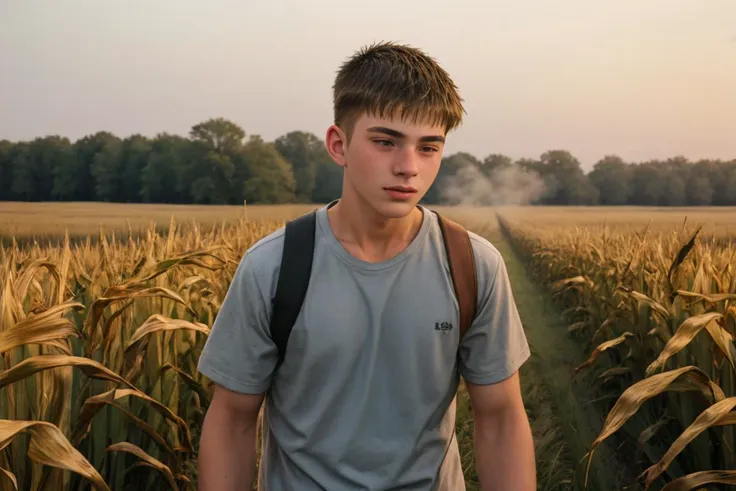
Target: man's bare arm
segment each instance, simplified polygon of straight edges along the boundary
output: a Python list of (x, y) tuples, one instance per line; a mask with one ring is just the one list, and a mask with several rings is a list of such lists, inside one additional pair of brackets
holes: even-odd
[(483, 385), (467, 384), (474, 418), (474, 444), (477, 470), (482, 491), (536, 491), (536, 474), (534, 448), (531, 431), (520, 391), (518, 370), (512, 376), (497, 384)]
[(199, 491), (239, 491), (252, 489), (255, 476), (257, 442), (256, 438), (258, 417), (264, 394), (252, 395), (236, 393), (217, 384), (214, 395), (204, 421), (200, 444), (198, 461), (199, 465)]

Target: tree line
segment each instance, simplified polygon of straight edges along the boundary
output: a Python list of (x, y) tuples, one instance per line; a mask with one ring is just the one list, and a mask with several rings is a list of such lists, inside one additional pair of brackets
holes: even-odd
[[(122, 138), (104, 130), (73, 141), (56, 135), (15, 142), (0, 139), (0, 201), (92, 201), (134, 203), (178, 203), (217, 204), (268, 203), (323, 203), (339, 197), (342, 181), (342, 169), (331, 161), (320, 138), (310, 132), (292, 131), (268, 142), (255, 133), (247, 136), (240, 126), (224, 118), (212, 118), (192, 126), (187, 137), (163, 133), (150, 137), (137, 134)], [(567, 150), (549, 150), (536, 159), (524, 158), (515, 160), (502, 154), (491, 154), (481, 159), (465, 151), (444, 156), (438, 177), (422, 202), (429, 204), (463, 204), (614, 205), (671, 206), (736, 205), (736, 160), (706, 160), (690, 161), (682, 156), (642, 162), (627, 162), (615, 155), (605, 155), (588, 174), (584, 172), (579, 161)]]

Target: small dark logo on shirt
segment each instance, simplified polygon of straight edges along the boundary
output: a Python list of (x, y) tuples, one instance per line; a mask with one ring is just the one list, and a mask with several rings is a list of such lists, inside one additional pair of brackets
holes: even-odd
[(446, 333), (452, 330), (453, 326), (451, 322), (436, 322), (435, 325), (435, 330), (439, 331), (443, 333)]

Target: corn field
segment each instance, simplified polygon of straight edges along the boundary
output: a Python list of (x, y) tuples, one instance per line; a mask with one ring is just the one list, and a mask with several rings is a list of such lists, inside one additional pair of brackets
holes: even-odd
[(595, 456), (595, 449), (602, 441), (615, 440), (617, 451), (636, 472), (643, 488), (667, 491), (705, 489), (706, 484), (736, 484), (736, 441), (732, 424), (736, 423), (736, 351), (733, 340), (736, 329), (736, 239), (713, 236), (709, 238), (700, 235), (701, 227), (668, 227), (656, 230), (644, 226), (636, 233), (603, 226), (583, 227), (535, 223), (532, 211), (523, 224), (505, 215), (500, 218), (501, 229), (528, 266), (531, 274), (546, 286), (560, 306), (569, 325), (567, 334), (582, 342), (590, 357), (575, 368), (572, 377), (588, 376), (599, 389), (600, 396), (594, 406), (608, 415), (598, 437), (591, 444), (587, 465)]
[[(212, 387), (195, 371), (199, 355), (240, 259), (250, 245), (283, 224), (287, 214), (250, 220), (240, 217), (221, 225), (173, 222), (163, 232), (160, 223), (142, 232), (91, 236), (84, 241), (45, 245), (28, 241), (0, 249), (0, 491), (195, 490), (197, 444)], [(544, 215), (501, 213), (497, 224), (493, 210), (453, 210), (454, 217), (485, 236), (504, 235), (527, 266), (529, 274), (547, 288), (570, 327), (559, 336), (572, 336), (585, 349), (586, 357), (569, 375), (588, 379), (600, 395), (589, 407), (608, 416), (583, 465), (590, 465), (601, 442), (615, 442), (616, 452), (639, 479), (644, 490), (679, 491), (736, 483), (736, 440), (732, 426), (736, 421), (736, 351), (733, 340), (736, 327), (736, 241), (729, 235), (710, 233), (687, 224), (655, 230), (642, 221), (630, 228), (593, 220), (587, 226), (559, 225)], [(463, 440), (464, 457), (473, 449)]]
[(11, 247), (0, 250), (0, 417), (0, 490), (84, 490), (125, 490), (196, 489), (196, 445), (211, 389), (197, 373), (195, 363), (242, 254), (252, 243), (284, 223), (280, 220), (240, 221), (202, 231), (196, 224), (183, 230), (172, 221), (167, 235), (156, 234), (154, 226), (145, 234), (134, 236), (132, 232), (121, 238), (100, 236), (93, 246), (91, 239), (74, 245), (67, 239), (62, 247)]

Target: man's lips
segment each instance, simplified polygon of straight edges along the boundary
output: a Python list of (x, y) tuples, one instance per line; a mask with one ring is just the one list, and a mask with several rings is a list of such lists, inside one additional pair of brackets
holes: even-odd
[(389, 187), (383, 188), (390, 191), (394, 191), (404, 193), (414, 193), (418, 191), (414, 188), (409, 186), (392, 186), (394, 187)]

